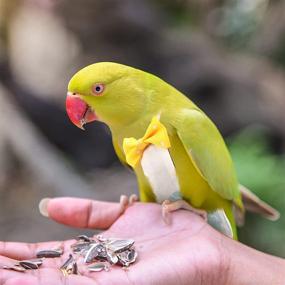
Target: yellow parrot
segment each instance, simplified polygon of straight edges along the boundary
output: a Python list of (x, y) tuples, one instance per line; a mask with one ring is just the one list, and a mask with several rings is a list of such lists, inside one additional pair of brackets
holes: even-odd
[(218, 229), (231, 237), (236, 238), (236, 222), (240, 224), (243, 219), (245, 208), (274, 220), (279, 217), (279, 213), (257, 197), (247, 189), (239, 184), (231, 157), (223, 139), (217, 128), (204, 112), (178, 90), (161, 79), (149, 73), (121, 64), (109, 62), (101, 62), (87, 66), (76, 73), (69, 82), (66, 103), (66, 108), (69, 118), (76, 126), (83, 128), (84, 124), (96, 120), (106, 123), (111, 131), (114, 148), (120, 160), (134, 169), (139, 185), (140, 200), (144, 202), (163, 202), (165, 213), (181, 208), (187, 208), (206, 218)]

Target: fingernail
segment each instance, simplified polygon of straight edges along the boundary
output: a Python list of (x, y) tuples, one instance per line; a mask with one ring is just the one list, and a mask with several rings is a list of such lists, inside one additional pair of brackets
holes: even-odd
[(39, 210), (41, 214), (45, 217), (46, 217), (50, 216), (48, 214), (48, 204), (51, 199), (49, 198), (45, 198), (41, 200), (39, 204)]

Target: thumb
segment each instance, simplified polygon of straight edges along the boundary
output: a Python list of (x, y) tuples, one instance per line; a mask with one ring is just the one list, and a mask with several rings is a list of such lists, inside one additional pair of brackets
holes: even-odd
[(101, 229), (107, 229), (118, 219), (122, 212), (122, 206), (118, 203), (104, 202), (86, 199), (63, 197), (65, 198), (55, 198), (51, 199), (47, 198), (43, 199), (39, 204), (39, 208), (42, 215), (54, 220), (59, 223), (60, 223), (74, 227), (84, 228)]

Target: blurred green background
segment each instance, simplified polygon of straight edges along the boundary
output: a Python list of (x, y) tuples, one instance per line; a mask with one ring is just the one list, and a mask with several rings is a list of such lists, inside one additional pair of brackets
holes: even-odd
[(42, 197), (67, 196), (87, 197), (117, 202), (121, 193), (129, 194), (137, 191), (135, 177), (119, 164), (112, 147), (108, 129), (100, 123), (88, 124), (86, 133), (77, 129), (67, 119), (64, 104), (67, 84), (70, 77), (76, 70), (90, 63), (101, 61), (114, 61), (137, 67), (158, 75), (185, 93), (205, 111), (217, 125), (226, 139), (232, 153), (240, 181), (281, 212), (281, 219), (277, 222), (270, 222), (248, 213), (245, 226), (238, 231), (241, 241), (263, 251), (285, 257), (285, 176), (284, 169), (285, 127), (285, 0), (242, 0), (236, 1), (200, 0), (121, 0), (83, 0), (0, 0), (0, 240), (38, 241), (68, 238), (78, 234), (79, 230), (58, 225), (40, 216), (36, 206)]

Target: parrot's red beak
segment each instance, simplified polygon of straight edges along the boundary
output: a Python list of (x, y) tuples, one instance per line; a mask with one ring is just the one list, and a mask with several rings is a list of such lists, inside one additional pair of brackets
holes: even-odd
[(73, 124), (80, 128), (84, 130), (84, 124), (94, 121), (98, 118), (97, 117), (95, 113), (78, 95), (79, 94), (69, 92), (67, 93), (66, 102), (66, 110), (69, 118)]

